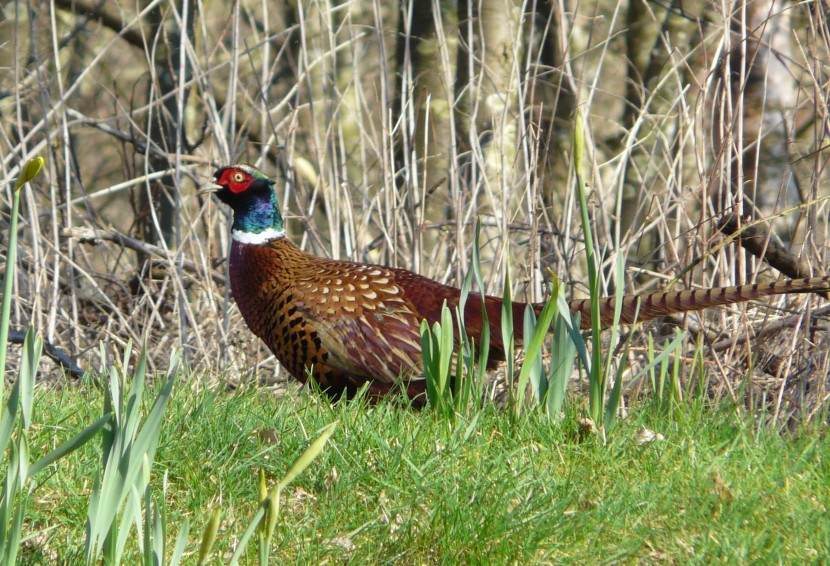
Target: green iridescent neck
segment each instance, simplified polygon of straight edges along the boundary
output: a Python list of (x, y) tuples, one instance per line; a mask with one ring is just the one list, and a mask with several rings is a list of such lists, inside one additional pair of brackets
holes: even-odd
[(248, 191), (238, 196), (233, 204), (233, 217), (232, 236), (238, 241), (245, 243), (261, 243), (279, 237), (283, 237), (285, 233), (283, 220), (277, 199), (276, 193), (272, 190), (265, 191)]

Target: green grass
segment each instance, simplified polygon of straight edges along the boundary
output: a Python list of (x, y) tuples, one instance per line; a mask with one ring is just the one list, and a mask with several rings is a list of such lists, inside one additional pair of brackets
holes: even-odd
[[(830, 541), (830, 447), (824, 431), (812, 430), (790, 437), (760, 430), (729, 408), (711, 409), (698, 402), (672, 414), (647, 404), (622, 421), (606, 447), (595, 436), (582, 437), (574, 407), (558, 425), (534, 415), (519, 423), (491, 407), (451, 423), (432, 412), (407, 411), (392, 403), (369, 407), (355, 402), (332, 407), (316, 396), (280, 397), (251, 387), (227, 394), (198, 390), (178, 381), (166, 413), (152, 477), (156, 499), (166, 481), (169, 549), (185, 516), (192, 526), (184, 563), (192, 563), (211, 511), (218, 506), (223, 514), (212, 563), (224, 563), (258, 507), (258, 470), (264, 469), (271, 488), (327, 423), (340, 422), (320, 456), (285, 491), (271, 550), (274, 563), (281, 562), (519, 562), (717, 561), (779, 561), (799, 563), (820, 561)], [(40, 474), (27, 511), (20, 564), (83, 562), (84, 522), (101, 443), (92, 441)], [(103, 400), (98, 390), (65, 386), (59, 390), (37, 389), (30, 440), (33, 459), (42, 455), (100, 416)], [(638, 445), (638, 431), (643, 426), (665, 435), (664, 441)], [(138, 563), (135, 536), (128, 546), (125, 563)], [(256, 564), (257, 554), (252, 543), (241, 563)], [(144, 413), (154, 396), (147, 392)]]

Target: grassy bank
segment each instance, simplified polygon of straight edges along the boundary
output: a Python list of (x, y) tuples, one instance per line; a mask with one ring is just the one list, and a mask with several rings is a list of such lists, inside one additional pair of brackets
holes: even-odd
[[(272, 546), (272, 558), (284, 562), (444, 562), (695, 561), (813, 562), (820, 558), (830, 539), (827, 506), (830, 499), (830, 449), (822, 430), (787, 437), (761, 430), (728, 406), (713, 408), (698, 402), (668, 414), (649, 405), (634, 409), (604, 447), (596, 437), (582, 435), (574, 413), (558, 424), (532, 417), (517, 425), (504, 413), (490, 407), (452, 426), (432, 412), (412, 412), (389, 403), (370, 408), (354, 402), (333, 407), (312, 395), (278, 397), (255, 387), (229, 392), (198, 390), (178, 382), (167, 410), (152, 475), (157, 498), (166, 482), (166, 521), (176, 530), (186, 516), (193, 525), (184, 561), (193, 561), (211, 509), (221, 508), (222, 518), (213, 560), (232, 550), (257, 507), (257, 474), (263, 468), (270, 483), (280, 478), (322, 427), (336, 420), (340, 423), (321, 455), (286, 491)], [(43, 474), (27, 514), (21, 563), (53, 562), (72, 564), (82, 561), (87, 503), (99, 458), (97, 443), (89, 443), (53, 466), (51, 475)], [(36, 391), (36, 420), (29, 435), (33, 456), (45, 453), (101, 414), (102, 396), (96, 389), (69, 387)], [(643, 428), (662, 434), (666, 439), (642, 444)], [(253, 544), (242, 563), (256, 563)], [(165, 533), (172, 548), (176, 532)], [(128, 552), (137, 553), (137, 543), (130, 542)]]

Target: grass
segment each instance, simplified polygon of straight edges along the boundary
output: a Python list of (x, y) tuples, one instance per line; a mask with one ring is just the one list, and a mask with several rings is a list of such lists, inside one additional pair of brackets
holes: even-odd
[[(370, 408), (359, 402), (331, 406), (315, 396), (279, 397), (257, 387), (222, 393), (178, 383), (166, 412), (152, 476), (153, 498), (160, 498), (165, 483), (169, 549), (185, 516), (192, 526), (184, 563), (193, 562), (205, 524), (215, 508), (221, 508), (221, 524), (212, 563), (225, 563), (258, 506), (258, 473), (262, 468), (272, 488), (325, 425), (340, 421), (327, 447), (285, 491), (270, 553), (277, 562), (457, 562), (684, 561), (779, 561), (800, 563), (818, 561), (830, 537), (827, 509), (830, 500), (830, 447), (824, 430), (806, 430), (792, 437), (759, 428), (724, 404), (712, 409), (699, 399), (670, 412), (648, 403), (621, 422), (605, 447), (596, 436), (582, 436), (576, 419), (585, 408), (571, 408), (559, 424), (532, 415), (518, 422), (489, 406), (452, 424), (435, 413), (408, 411), (388, 402)], [(27, 513), (20, 564), (82, 562), (86, 508), (98, 459), (97, 443), (88, 443), (42, 475)], [(103, 397), (96, 389), (65, 387), (59, 390), (39, 388), (35, 397), (37, 420), (29, 431), (33, 458), (43, 455), (100, 415)], [(641, 445), (637, 442), (642, 426), (663, 434), (666, 440)], [(139, 556), (135, 540), (127, 544), (125, 564)], [(251, 545), (241, 564), (257, 562)], [(145, 412), (154, 394), (145, 396)]]

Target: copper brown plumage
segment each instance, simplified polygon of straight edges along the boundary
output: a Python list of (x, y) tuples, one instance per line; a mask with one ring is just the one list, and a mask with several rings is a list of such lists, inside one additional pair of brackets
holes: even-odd
[[(232, 293), (246, 322), (254, 334), (262, 339), (285, 368), (302, 383), (310, 376), (331, 395), (351, 394), (366, 383), (372, 395), (384, 395), (397, 383), (403, 383), (410, 398), (424, 393), (419, 329), (422, 320), (437, 322), (444, 302), (454, 311), (459, 301), (460, 291), (406, 270), (316, 257), (299, 249), (284, 236), (283, 223), (272, 182), (263, 173), (247, 165), (230, 165), (215, 172), (216, 196), (233, 208), (234, 218), (230, 268)], [(776, 294), (815, 292), (830, 289), (830, 276), (810, 279), (623, 297), (621, 322), (643, 321), (670, 314), (745, 301)], [(505, 360), (501, 331), (502, 299), (488, 296), (484, 298), (490, 327), (490, 364)], [(467, 333), (480, 344), (483, 321), (480, 296), (472, 293), (466, 303), (464, 319)], [(590, 326), (589, 300), (570, 301), (571, 311), (581, 313), (582, 328)], [(602, 324), (610, 325), (614, 311), (614, 298), (604, 299), (600, 308)], [(513, 303), (513, 320), (521, 320), (527, 304)], [(522, 342), (522, 324), (515, 324), (515, 341)], [(532, 306), (539, 312), (542, 304)]]
[[(268, 345), (283, 366), (298, 380), (305, 382), (308, 370), (319, 385), (331, 393), (352, 393), (368, 381), (372, 393), (383, 394), (402, 378), (418, 377), (422, 367), (419, 331), (421, 319), (436, 321), (445, 299), (450, 309), (458, 305), (459, 291), (405, 270), (320, 258), (303, 252), (283, 236), (263, 245), (247, 245), (234, 240), (230, 258), (231, 285), (234, 297), (250, 329)], [(472, 293), (465, 309), (468, 332), (478, 340), (481, 334), (480, 297)], [(505, 359), (500, 328), (497, 324), (492, 327), (491, 363)], [(492, 321), (500, 321), (501, 300), (487, 297), (487, 311)], [(423, 382), (410, 379), (410, 394), (423, 393)], [(522, 315), (524, 304), (514, 305), (516, 318)]]

